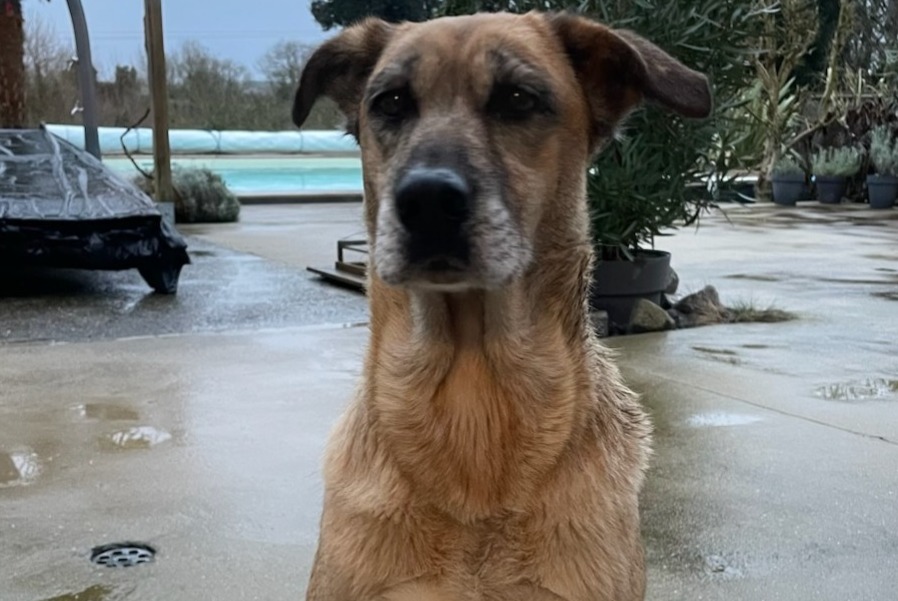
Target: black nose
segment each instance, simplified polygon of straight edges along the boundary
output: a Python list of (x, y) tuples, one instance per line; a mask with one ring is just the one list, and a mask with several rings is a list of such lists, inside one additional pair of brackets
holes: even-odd
[(466, 180), (454, 170), (443, 168), (414, 168), (404, 175), (396, 186), (394, 194), (398, 216), (401, 223), (412, 236), (444, 238), (459, 235), (461, 224), (468, 218), (471, 193), (470, 187)]

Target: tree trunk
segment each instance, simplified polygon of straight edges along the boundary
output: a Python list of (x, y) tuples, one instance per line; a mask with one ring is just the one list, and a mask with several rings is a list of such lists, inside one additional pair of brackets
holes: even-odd
[(0, 128), (22, 128), (25, 124), (25, 94), (26, 75), (24, 63), (24, 37), (23, 20), (20, 0), (0, 0)]

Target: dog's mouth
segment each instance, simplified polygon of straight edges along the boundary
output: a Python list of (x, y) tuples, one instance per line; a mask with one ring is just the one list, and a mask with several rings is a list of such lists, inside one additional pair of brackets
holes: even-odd
[(418, 269), (409, 283), (413, 286), (427, 289), (442, 290), (452, 290), (468, 288), (474, 285), (469, 276), (469, 268), (467, 262), (455, 257), (446, 256), (432, 258), (423, 262)]
[(406, 262), (405, 267), (399, 272), (391, 271), (380, 275), (387, 283), (393, 286), (410, 289), (450, 292), (459, 291), (479, 287), (479, 283), (467, 261), (450, 255), (432, 256), (415, 262)]

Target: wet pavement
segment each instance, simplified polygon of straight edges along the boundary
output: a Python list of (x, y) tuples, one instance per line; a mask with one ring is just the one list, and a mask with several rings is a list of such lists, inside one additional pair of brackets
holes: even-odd
[[(358, 206), (245, 207), (241, 225), (186, 227), (196, 264), (185, 268), (181, 292), (174, 300), (150, 295), (135, 274), (47, 274), (0, 296), (0, 601), (295, 599), (302, 596), (315, 542), (321, 490), (318, 461), (327, 433), (353, 391), (367, 337), (367, 328), (349, 325), (365, 319), (364, 302), (351, 292), (323, 286), (303, 270), (307, 264), (332, 261), (336, 238), (358, 233)], [(759, 207), (705, 220), (697, 234), (690, 229), (658, 243), (671, 252), (685, 292), (713, 283), (727, 304), (748, 301), (794, 311), (800, 319), (782, 324), (741, 324), (612, 339), (629, 382), (641, 392), (657, 426), (654, 458), (642, 501), (649, 568), (649, 600), (671, 600), (894, 600), (898, 589), (898, 301), (898, 210), (885, 215), (802, 206), (795, 210)], [(92, 546), (124, 541), (146, 542), (158, 551), (155, 562), (130, 568), (108, 568), (90, 563)]]
[[(243, 210), (254, 215), (246, 224), (179, 227), (184, 234), (191, 234), (189, 252), (193, 263), (183, 268), (177, 296), (155, 295), (135, 270), (112, 272), (72, 270), (23, 270), (0, 267), (0, 343), (36, 341), (76, 341), (209, 331), (219, 331), (366, 321), (367, 313), (365, 298), (321, 283), (294, 260), (333, 263), (337, 237), (360, 228), (361, 213), (359, 205), (334, 205), (318, 219), (305, 213), (306, 205), (291, 205), (280, 208), (281, 219), (266, 219), (268, 207), (251, 207)], [(282, 256), (258, 256), (253, 251), (278, 250)], [(209, 242), (203, 231), (214, 230), (218, 238)]]

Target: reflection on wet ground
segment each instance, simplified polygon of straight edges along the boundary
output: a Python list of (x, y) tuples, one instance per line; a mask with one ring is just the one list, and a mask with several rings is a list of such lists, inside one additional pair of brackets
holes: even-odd
[(112, 597), (113, 589), (102, 585), (95, 585), (76, 593), (65, 594), (42, 600), (43, 601), (112, 601)]
[(120, 405), (101, 403), (87, 403), (74, 407), (80, 417), (90, 420), (113, 421), (137, 421), (140, 417), (138, 412), (132, 408)]
[(163, 430), (150, 426), (139, 426), (117, 431), (106, 435), (99, 439), (101, 448), (108, 450), (120, 450), (143, 449), (149, 448), (165, 442), (172, 438), (171, 434)]
[(738, 356), (738, 352), (727, 349), (720, 349), (696, 346), (692, 346), (693, 350), (697, 351), (705, 358), (718, 362), (726, 363), (732, 365), (739, 365), (743, 362)]
[[(753, 400), (743, 403), (741, 393), (719, 395), (707, 378), (733, 368), (714, 366), (698, 388), (676, 381), (676, 370), (669, 381), (658, 375), (679, 364), (675, 354), (642, 356), (638, 362), (623, 361), (627, 379), (642, 396), (656, 426), (654, 459), (642, 497), (643, 526), (649, 570), (649, 601), (777, 599), (791, 601), (887, 598), (889, 579), (875, 562), (898, 568), (898, 534), (882, 526), (898, 527), (898, 516), (886, 509), (896, 502), (898, 479), (893, 463), (898, 460), (898, 446), (785, 414), (774, 398), (778, 387), (746, 373), (742, 379), (755, 387), (759, 398), (769, 397), (776, 410), (766, 410)], [(630, 341), (620, 341), (623, 349), (630, 348)], [(721, 391), (730, 389), (721, 381)]]
[[(218, 231), (228, 231), (253, 253), (279, 235), (279, 209), (265, 208), (265, 226), (253, 222), (253, 208), (245, 207), (245, 224), (203, 230), (211, 242), (194, 245), (196, 262), (180, 299), (145, 299), (141, 282), (111, 274), (124, 288), (104, 288), (97, 279), (47, 297), (0, 298), (0, 317), (8, 309), (25, 317), (0, 324), (0, 336), (28, 343), (0, 347), (0, 601), (239, 601), (302, 598), (316, 542), (321, 496), (321, 457), (325, 439), (354, 389), (368, 335), (364, 327), (339, 328), (323, 324), (366, 321), (363, 298), (333, 288), (311, 292), (293, 249), (309, 241), (298, 235), (278, 244), (279, 257), (293, 256), (299, 266), (236, 253), (212, 244)], [(836, 601), (893, 598), (898, 567), (898, 403), (874, 401), (893, 399), (898, 362), (898, 328), (893, 305), (870, 294), (892, 289), (857, 281), (893, 278), (897, 226), (859, 229), (827, 210), (801, 223), (802, 208), (786, 228), (768, 227), (760, 216), (752, 228), (736, 219), (707, 221), (696, 236), (679, 233), (664, 240), (685, 288), (715, 284), (725, 302), (746, 297), (803, 315), (785, 324), (726, 325), (611, 340), (628, 383), (641, 394), (656, 426), (654, 454), (641, 501), (650, 580), (647, 601)], [(152, 566), (112, 570), (89, 562), (92, 547), (122, 540), (145, 541), (161, 552)], [(314, 243), (328, 259), (334, 253), (329, 238)], [(90, 341), (61, 344), (36, 344), (41, 339)], [(847, 386), (856, 398), (838, 399)], [(162, 332), (169, 336), (119, 338)]]
[(306, 272), (192, 239), (189, 250), (193, 263), (183, 268), (177, 296), (154, 295), (135, 270), (116, 272), (38, 269), (23, 269), (0, 265), (0, 343), (47, 341), (78, 341), (153, 335), (294, 326), (367, 320), (367, 306), (362, 295), (322, 284)]
[(858, 382), (834, 384), (818, 387), (814, 392), (816, 396), (825, 400), (844, 401), (862, 401), (878, 399), (898, 399), (898, 380), (894, 380), (879, 378), (873, 378)]
[(739, 354), (737, 352), (729, 349), (720, 349), (705, 347), (697, 346), (693, 346), (692, 349), (704, 353), (731, 356), (735, 356)]
[(718, 412), (712, 412), (710, 413), (702, 413), (691, 416), (686, 422), (689, 426), (696, 427), (719, 427), (745, 425), (761, 421), (762, 418), (757, 416), (734, 413)]
[(765, 275), (757, 274), (759, 275), (743, 274), (734, 274), (725, 276), (727, 279), (748, 280), (758, 281), (765, 282), (774, 282), (782, 280), (779, 277), (771, 275)]
[(0, 449), (0, 487), (23, 485), (31, 483), (40, 475), (41, 467), (37, 454), (27, 449), (10, 452), (5, 452)]

